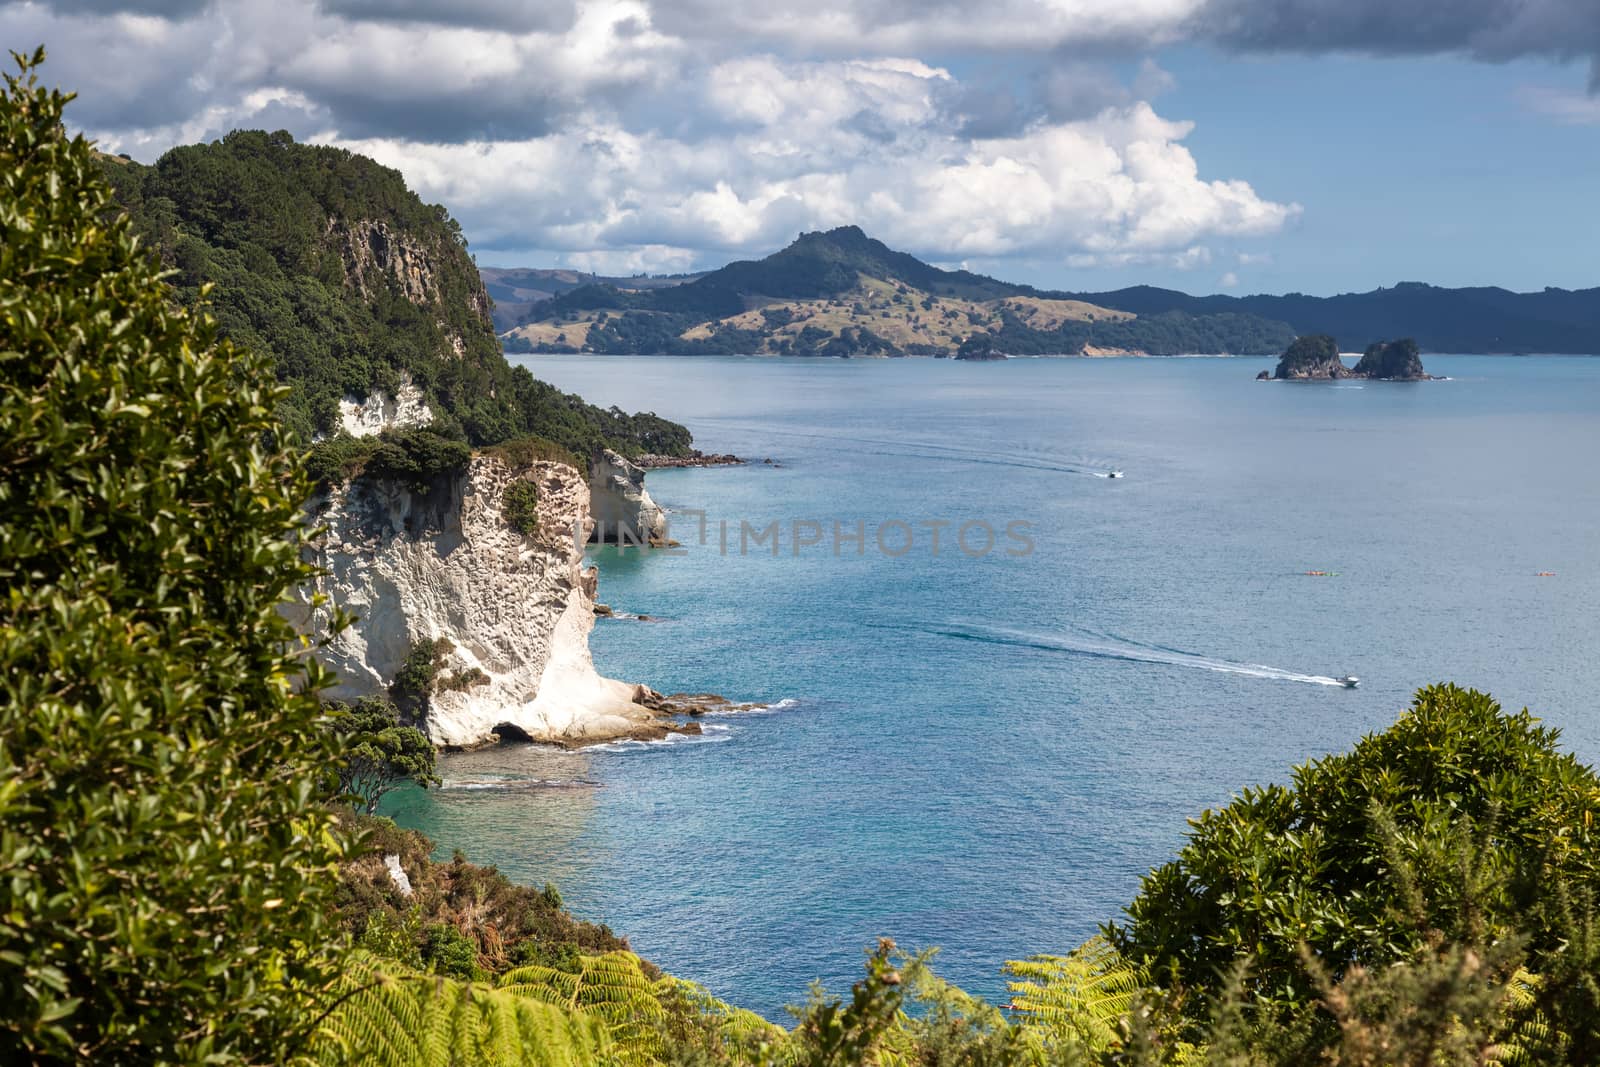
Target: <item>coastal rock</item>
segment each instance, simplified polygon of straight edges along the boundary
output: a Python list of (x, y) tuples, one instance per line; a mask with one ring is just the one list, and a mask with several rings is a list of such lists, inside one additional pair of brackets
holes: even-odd
[(685, 457), (650, 454), (645, 454), (633, 457), (632, 462), (645, 470), (673, 468), (703, 467), (745, 464), (746, 460), (731, 454), (707, 454), (697, 450)]
[(1350, 377), (1351, 373), (1340, 360), (1337, 344), (1331, 336), (1319, 334), (1297, 337), (1282, 355), (1273, 375), (1275, 379), (1286, 380), (1336, 379)]
[(981, 361), (1004, 360), (1006, 356), (996, 348), (994, 336), (984, 331), (976, 331), (963, 341), (957, 351), (955, 358), (959, 360)]
[[(490, 742), (502, 735), (573, 745), (654, 732), (658, 713), (644, 702), (655, 698), (649, 688), (600, 677), (586, 643), (595, 619), (596, 572), (583, 567), (582, 542), (588, 531), (589, 490), (580, 474), (565, 464), (541, 461), (515, 467), (499, 457), (477, 455), (463, 473), (441, 477), (423, 494), (387, 480), (361, 478), (314, 503), (313, 523), (324, 530), (306, 551), (323, 573), (285, 613), (304, 633), (325, 634), (332, 607), (358, 615), (357, 623), (332, 639), (318, 657), (339, 676), (330, 698), (347, 700), (386, 693), (415, 642), (443, 638), (450, 644), (439, 671), (441, 679), (473, 678), (471, 685), (435, 687), (418, 724), (437, 746), (464, 747)], [(538, 485), (538, 526), (526, 536), (511, 527), (501, 508), (506, 488), (525, 479)]]
[(433, 421), (433, 413), (427, 404), (423, 391), (413, 383), (409, 375), (403, 375), (399, 389), (392, 396), (382, 390), (374, 389), (364, 400), (351, 396), (342, 397), (339, 405), (342, 431), (353, 437), (371, 436), (385, 430), (427, 425)]
[(592, 459), (590, 473), (591, 514), (594, 520), (589, 540), (596, 543), (645, 544), (661, 543), (665, 533), (665, 519), (661, 508), (652, 500), (644, 486), (645, 470), (608, 448)]
[(1407, 338), (1391, 342), (1377, 342), (1368, 347), (1354, 369), (1353, 376), (1379, 380), (1404, 381), (1432, 380), (1426, 372), (1420, 359), (1420, 351), (1416, 340)]

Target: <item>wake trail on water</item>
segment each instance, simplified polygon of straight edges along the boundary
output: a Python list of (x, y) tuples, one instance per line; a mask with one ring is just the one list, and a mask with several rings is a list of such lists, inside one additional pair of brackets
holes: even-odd
[(1095, 658), (1189, 668), (1270, 680), (1341, 688), (1343, 684), (1338, 678), (1293, 671), (1269, 665), (1238, 662), (1184, 651), (1091, 631), (1052, 633), (960, 623), (925, 627), (926, 632), (955, 639), (1036, 649)]

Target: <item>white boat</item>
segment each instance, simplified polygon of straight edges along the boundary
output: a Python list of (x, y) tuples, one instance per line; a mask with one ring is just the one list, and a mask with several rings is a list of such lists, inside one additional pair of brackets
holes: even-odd
[(1124, 477), (1123, 472), (1119, 469), (1112, 468), (1108, 473), (1106, 477), (1116, 479)]
[(1356, 676), (1352, 674), (1348, 674), (1338, 679), (1339, 684), (1346, 688), (1354, 689), (1358, 687), (1360, 683), (1360, 679)]

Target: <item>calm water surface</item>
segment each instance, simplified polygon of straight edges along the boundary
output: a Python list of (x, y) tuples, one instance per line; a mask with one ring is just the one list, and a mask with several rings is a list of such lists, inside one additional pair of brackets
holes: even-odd
[[(910, 947), (941, 946), (944, 974), (993, 996), (1004, 959), (1074, 947), (1134, 895), (1139, 876), (1180, 846), (1187, 816), (1391, 722), (1420, 684), (1454, 679), (1545, 715), (1583, 758), (1599, 761), (1600, 359), (1428, 357), (1442, 383), (1255, 384), (1258, 360), (845, 361), (730, 358), (521, 357), (537, 375), (600, 404), (655, 411), (690, 425), (699, 447), (775, 461), (746, 467), (652, 472), (651, 493), (671, 510), (686, 556), (598, 551), (602, 601), (664, 621), (600, 620), (591, 643), (601, 672), (667, 690), (707, 690), (777, 705), (771, 712), (709, 721), (703, 738), (568, 754), (522, 746), (446, 757), (442, 791), (400, 797), (395, 817), (526, 882), (554, 881), (578, 915), (608, 922), (648, 959), (773, 1016), (817, 978), (840, 990), (859, 972), (862, 948), (885, 934)], [(961, 523), (1031, 522), (1032, 555), (965, 556), (949, 540)], [(822, 545), (738, 554), (738, 524), (819, 522)], [(869, 543), (874, 528), (895, 519), (913, 527), (912, 551), (890, 558)], [(869, 551), (832, 551), (832, 523), (868, 525)], [(700, 546), (687, 508), (706, 512), (710, 544)], [(1363, 677), (1358, 691), (1325, 684), (1346, 671)], [(950, 521), (934, 556), (927, 522)], [(720, 521), (731, 525), (729, 552), (718, 549)]]

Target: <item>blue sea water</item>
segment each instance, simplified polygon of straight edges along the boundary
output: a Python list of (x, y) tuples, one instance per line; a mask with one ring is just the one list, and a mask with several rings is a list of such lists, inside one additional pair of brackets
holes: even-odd
[[(606, 922), (662, 967), (775, 1018), (817, 978), (839, 991), (859, 974), (863, 948), (886, 935), (909, 947), (942, 946), (941, 973), (993, 997), (1004, 959), (1073, 948), (1132, 897), (1141, 875), (1180, 846), (1189, 816), (1393, 721), (1419, 685), (1450, 679), (1543, 714), (1583, 758), (1600, 762), (1600, 626), (1600, 359), (1429, 356), (1436, 383), (1254, 383), (1267, 361), (1239, 359), (1030, 360), (988, 364), (728, 358), (523, 357), (536, 375), (602, 404), (654, 411), (689, 424), (700, 447), (775, 462), (649, 474), (650, 491), (673, 515), (685, 555), (597, 550), (601, 601), (661, 621), (599, 620), (591, 645), (602, 673), (671, 690), (710, 691), (775, 705), (769, 712), (708, 719), (703, 737), (570, 753), (516, 745), (443, 758), (443, 790), (399, 797), (395, 817), (527, 883), (555, 882), (577, 915)], [(967, 556), (951, 540), (962, 523), (988, 523), (999, 535), (993, 552)], [(872, 531), (896, 520), (912, 528), (912, 549), (897, 557), (878, 551)], [(758, 529), (782, 527), (778, 556), (765, 544), (739, 554), (739, 523)], [(867, 523), (868, 549), (833, 548), (833, 523)], [(793, 551), (792, 523), (818, 522), (824, 541)], [(1030, 523), (1031, 555), (1003, 534), (1009, 522)], [(1356, 691), (1327, 684), (1348, 671), (1364, 679)], [(926, 523), (948, 521), (937, 556)], [(897, 551), (905, 532), (891, 525), (885, 543)], [(708, 544), (688, 509), (706, 513)]]

